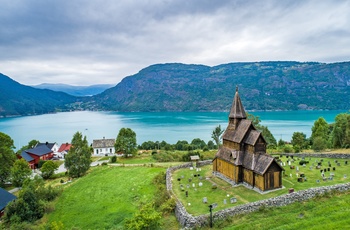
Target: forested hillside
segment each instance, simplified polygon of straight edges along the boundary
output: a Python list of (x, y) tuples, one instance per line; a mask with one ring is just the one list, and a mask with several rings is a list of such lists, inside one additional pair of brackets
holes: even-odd
[(60, 111), (68, 110), (72, 104), (77, 100), (76, 97), (60, 92), (55, 92), (50, 90), (42, 89), (38, 89), (20, 84), (8, 77), (0, 73), (0, 84), (1, 88), (0, 93), (0, 117), (18, 115), (30, 115), (41, 114)]
[(293, 62), (258, 62), (256, 63), (233, 63), (210, 67), (202, 65), (188, 65), (175, 63), (153, 65), (142, 70), (137, 74), (125, 78), (116, 86), (92, 98), (85, 104), (86, 108), (95, 109), (121, 111), (220, 111), (229, 109), (234, 95), (236, 85), (239, 86), (240, 95), (247, 110), (323, 110), (350, 109), (350, 62), (328, 64), (311, 62), (307, 63)]

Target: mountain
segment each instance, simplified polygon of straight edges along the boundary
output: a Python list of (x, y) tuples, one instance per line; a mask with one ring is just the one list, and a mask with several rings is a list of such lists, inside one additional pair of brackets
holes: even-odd
[(116, 86), (86, 100), (83, 105), (86, 109), (121, 111), (227, 111), (231, 105), (236, 86), (238, 86), (241, 97), (247, 110), (350, 110), (350, 62), (336, 63), (331, 64), (312, 62), (284, 62), (253, 62), (224, 64), (212, 67), (201, 65), (189, 65), (176, 63), (152, 65), (131, 76), (125, 78)]
[(0, 83), (1, 87), (0, 94), (0, 117), (12, 116), (17, 115), (29, 115), (42, 114), (60, 111), (70, 110), (76, 101), (77, 103), (77, 98), (68, 94), (45, 89), (38, 89), (28, 86), (23, 85), (0, 73)]
[(101, 93), (107, 89), (112, 87), (116, 85), (106, 84), (102, 84), (87, 86), (75, 86), (64, 84), (53, 84), (43, 83), (43, 84), (31, 86), (33, 87), (41, 89), (49, 89), (55, 91), (64, 92), (71, 95), (76, 96), (90, 96), (95, 95)]

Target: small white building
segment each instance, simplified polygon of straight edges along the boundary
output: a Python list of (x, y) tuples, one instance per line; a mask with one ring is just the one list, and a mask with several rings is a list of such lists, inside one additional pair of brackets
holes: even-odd
[(92, 146), (93, 150), (93, 155), (98, 156), (102, 156), (106, 155), (110, 156), (115, 154), (115, 149), (114, 145), (115, 143), (115, 139), (106, 139), (105, 138), (101, 139), (93, 140)]

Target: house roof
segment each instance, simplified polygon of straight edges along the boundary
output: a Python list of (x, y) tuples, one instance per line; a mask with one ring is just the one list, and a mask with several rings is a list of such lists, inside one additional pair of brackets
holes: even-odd
[(106, 139), (105, 138), (101, 139), (93, 140), (92, 147), (95, 148), (101, 148), (114, 147), (115, 141), (115, 139)]
[(21, 156), (23, 158), (28, 162), (35, 160), (33, 159), (35, 158), (32, 158), (29, 154), (24, 151), (22, 151)]
[(65, 143), (66, 144), (61, 144), (60, 148), (59, 148), (58, 152), (63, 152), (64, 151), (68, 152), (70, 150), (71, 146), (71, 144)]
[(243, 119), (247, 117), (239, 95), (238, 92), (238, 87), (236, 87), (236, 92), (233, 101), (229, 116), (229, 118), (239, 118)]
[(17, 196), (15, 196), (9, 192), (2, 188), (0, 188), (0, 210), (2, 210), (6, 207), (8, 203), (17, 198), (15, 197)]
[(45, 145), (42, 145), (38, 146), (32, 149), (25, 150), (26, 153), (29, 153), (37, 156), (41, 156), (52, 153), (52, 150), (50, 149)]
[(45, 145), (50, 149), (52, 149), (56, 143), (51, 143), (45, 142), (47, 143), (38, 143), (36, 146), (36, 147)]

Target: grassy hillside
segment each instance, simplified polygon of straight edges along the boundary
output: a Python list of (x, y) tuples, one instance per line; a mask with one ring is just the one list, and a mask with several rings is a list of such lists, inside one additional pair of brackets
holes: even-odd
[(84, 106), (90, 109), (97, 109), (117, 111), (227, 111), (231, 105), (236, 85), (239, 86), (240, 95), (247, 110), (320, 110), (324, 109), (333, 110), (339, 109), (344, 110), (350, 109), (350, 62), (328, 64), (311, 62), (304, 63), (300, 62), (248, 62), (246, 63), (231, 63), (212, 67), (201, 65), (188, 65), (176, 63), (152, 65), (131, 76), (125, 78), (116, 86), (90, 99)]
[(122, 229), (126, 218), (131, 218), (133, 214), (137, 211), (139, 203), (142, 201), (146, 202), (152, 200), (154, 195), (155, 189), (151, 182), (154, 176), (166, 169), (158, 168), (132, 167), (106, 167), (97, 167), (85, 177), (81, 178), (65, 189), (63, 193), (58, 199), (55, 204), (55, 210), (47, 216), (49, 222), (57, 221), (61, 221), (66, 229)]

